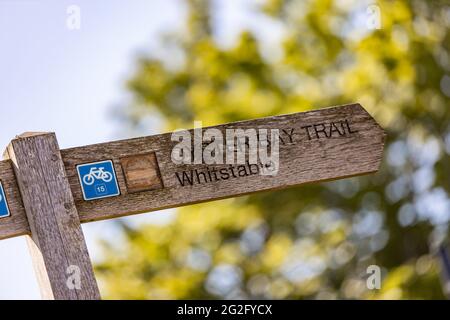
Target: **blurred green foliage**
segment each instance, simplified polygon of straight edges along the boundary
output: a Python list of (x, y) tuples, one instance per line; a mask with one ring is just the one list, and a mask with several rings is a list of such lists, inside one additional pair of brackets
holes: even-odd
[[(435, 254), (435, 246), (447, 238), (450, 215), (449, 185), (450, 171), (449, 97), (450, 93), (450, 6), (448, 1), (414, 1), (380, 0), (373, 2), (344, 0), (263, 0), (254, 10), (283, 31), (278, 44), (264, 43), (264, 35), (244, 30), (233, 46), (223, 46), (216, 40), (214, 18), (217, 13), (209, 1), (191, 0), (185, 30), (161, 37), (167, 48), (167, 57), (143, 57), (129, 85), (136, 102), (122, 111), (130, 124), (137, 126), (148, 116), (159, 116), (169, 129), (192, 126), (192, 120), (202, 120), (205, 126), (226, 122), (300, 111), (359, 101), (389, 132), (382, 170), (375, 175), (208, 203), (177, 209), (175, 218), (169, 224), (132, 227), (121, 221), (124, 241), (119, 249), (111, 243), (104, 243), (105, 260), (95, 267), (106, 297), (130, 299), (259, 298), (360, 298), (417, 299), (444, 298), (439, 277), (439, 261)], [(381, 290), (368, 290), (366, 286), (366, 268), (372, 264), (382, 267), (383, 281)], [(381, 29), (369, 28), (379, 11)]]

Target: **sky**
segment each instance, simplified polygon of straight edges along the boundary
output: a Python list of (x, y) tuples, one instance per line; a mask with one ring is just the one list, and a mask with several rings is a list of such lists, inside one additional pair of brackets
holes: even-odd
[[(122, 128), (126, 127), (113, 116), (114, 107), (126, 104), (130, 97), (125, 87), (125, 82), (133, 73), (138, 56), (158, 52), (158, 34), (172, 30), (183, 28), (186, 7), (182, 0), (131, 0), (126, 2), (115, 0), (80, 0), (76, 1), (56, 0), (0, 0), (0, 127), (0, 144), (5, 148), (11, 139), (24, 132), (35, 131), (55, 132), (61, 149), (132, 137), (133, 133)], [(24, 236), (0, 241), (0, 299), (39, 299), (40, 295)], [(242, 28), (253, 30), (257, 36), (263, 36), (269, 47), (272, 41), (276, 41), (283, 32), (282, 28), (258, 14), (252, 14), (251, 8), (261, 0), (216, 0), (214, 4), (217, 15), (215, 19), (217, 41), (224, 46), (231, 45)], [(102, 258), (96, 241), (101, 238), (120, 238), (112, 220), (82, 225), (92, 261)], [(174, 211), (167, 211), (124, 218), (130, 224), (149, 223), (165, 223), (173, 217)], [(80, 10), (80, 28), (73, 29), (73, 11), (68, 10), (73, 4)], [(153, 134), (158, 132), (158, 127), (149, 127), (143, 134)]]
[[(175, 0), (128, 1), (125, 9), (122, 1), (90, 1), (22, 0), (10, 1), (0, 0), (0, 120), (0, 144), (4, 149), (14, 136), (27, 131), (50, 131), (56, 133), (61, 148), (84, 145), (129, 137), (126, 131), (120, 129), (120, 124), (114, 119), (112, 109), (115, 105), (126, 102), (128, 97), (124, 82), (132, 74), (137, 55), (151, 51), (158, 32), (179, 26), (183, 16), (183, 3)], [(0, 299), (39, 299), (40, 295), (24, 236), (0, 241)], [(96, 239), (114, 234), (114, 223), (104, 222), (82, 225), (93, 261), (99, 257)], [(76, 4), (80, 9), (80, 29), (67, 28), (68, 6)], [(148, 134), (154, 133), (155, 129), (149, 128)]]

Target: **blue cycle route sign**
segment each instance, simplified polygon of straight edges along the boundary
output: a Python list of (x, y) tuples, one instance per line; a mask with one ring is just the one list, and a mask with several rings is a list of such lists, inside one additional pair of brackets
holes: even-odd
[(10, 216), (10, 213), (7, 201), (2, 183), (0, 182), (0, 218), (2, 218)]
[(77, 168), (84, 199), (86, 201), (116, 196), (120, 195), (120, 191), (117, 180), (113, 164), (111, 160), (107, 160), (98, 162), (78, 165)]

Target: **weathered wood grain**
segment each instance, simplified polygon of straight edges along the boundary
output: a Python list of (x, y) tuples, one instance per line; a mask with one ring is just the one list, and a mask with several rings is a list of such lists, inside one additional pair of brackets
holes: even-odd
[[(43, 299), (100, 299), (100, 296), (82, 231), (77, 210), (72, 195), (56, 138), (54, 134), (37, 134), (18, 138), (12, 141), (8, 147), (7, 151), (13, 165), (31, 233), (28, 242), (34, 266), (40, 286)], [(81, 284), (80, 288), (68, 285), (68, 280), (71, 275), (69, 267), (76, 268), (79, 273)]]
[[(180, 186), (175, 173), (192, 170), (206, 170), (214, 167), (218, 170), (229, 165), (176, 165), (171, 160), (171, 151), (176, 142), (171, 142), (171, 133), (68, 149), (61, 151), (67, 175), (81, 222), (95, 221), (219, 199), (239, 196), (261, 191), (275, 190), (313, 182), (319, 182), (377, 172), (382, 158), (385, 134), (383, 130), (367, 112), (358, 104), (342, 106), (306, 112), (251, 120), (215, 126), (223, 132), (226, 128), (250, 128), (279, 129), (283, 142), (280, 146), (280, 170), (276, 176), (253, 175), (249, 176), (186, 186)], [(92, 201), (84, 201), (78, 176), (76, 170), (76, 165), (103, 160), (113, 160), (121, 192), (121, 196)], [(162, 187), (140, 192), (138, 187), (128, 189), (121, 160), (129, 157), (155, 153), (158, 164)], [(27, 233), (23, 209), (13, 213), (6, 228), (0, 218), (0, 239), (6, 237)], [(325, 139), (321, 132), (318, 140), (313, 127), (303, 128), (317, 124), (319, 130), (323, 128), (318, 124), (329, 124), (334, 122), (341, 123), (344, 127), (349, 126), (351, 134), (340, 135), (336, 133)]]
[(155, 153), (149, 153), (151, 154), (134, 155), (121, 158), (120, 162), (126, 182), (128, 193), (132, 193), (146, 191), (163, 188)]

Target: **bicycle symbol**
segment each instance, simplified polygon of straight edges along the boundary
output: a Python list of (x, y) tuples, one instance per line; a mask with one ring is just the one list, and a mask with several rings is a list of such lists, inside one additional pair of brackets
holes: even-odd
[(84, 176), (83, 179), (83, 183), (88, 186), (89, 186), (94, 184), (96, 180), (101, 180), (106, 183), (111, 182), (113, 178), (113, 176), (110, 172), (106, 171), (104, 167), (92, 167), (89, 172), (89, 173)]

